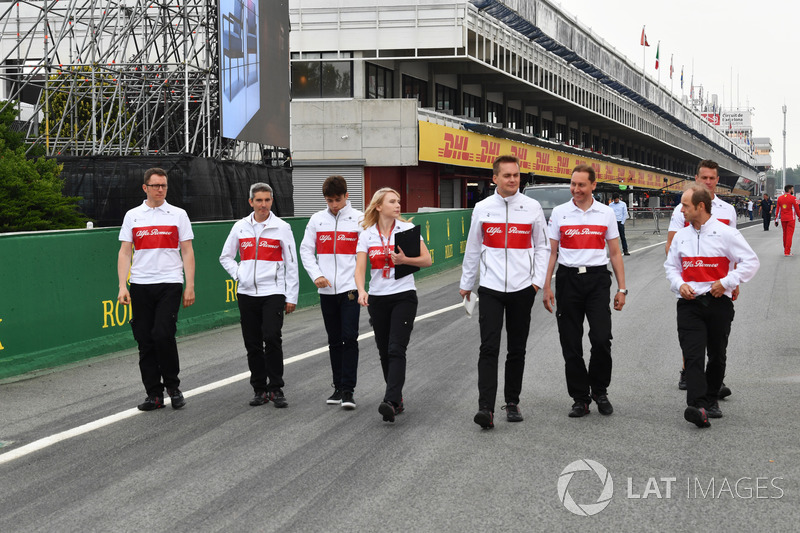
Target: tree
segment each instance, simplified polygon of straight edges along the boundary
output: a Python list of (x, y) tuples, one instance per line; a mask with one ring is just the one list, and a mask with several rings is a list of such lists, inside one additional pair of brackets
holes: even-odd
[(79, 212), (77, 204), (80, 198), (62, 196), (64, 182), (60, 177), (61, 167), (55, 159), (40, 157), (29, 158), (25, 152), (24, 135), (11, 129), (18, 112), (14, 103), (0, 102), (0, 232), (46, 230), (76, 228), (85, 226), (87, 217)]

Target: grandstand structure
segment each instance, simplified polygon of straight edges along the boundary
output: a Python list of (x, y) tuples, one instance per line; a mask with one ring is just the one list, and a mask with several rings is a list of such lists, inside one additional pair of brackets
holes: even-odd
[(30, 146), (41, 145), (49, 156), (126, 156), (184, 154), (217, 159), (258, 162), (286, 157), (283, 151), (265, 145), (221, 138), (219, 118), (219, 42), (217, 2), (210, 0), (180, 0), (158, 1), (130, 0), (39, 0), (34, 2), (0, 2), (0, 99), (15, 103), (20, 109), (18, 128), (25, 133)]

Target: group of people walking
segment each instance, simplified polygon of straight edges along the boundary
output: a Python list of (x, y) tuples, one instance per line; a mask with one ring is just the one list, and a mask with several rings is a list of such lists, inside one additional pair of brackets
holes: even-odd
[[(254, 211), (234, 224), (220, 254), (220, 263), (236, 282), (242, 332), (254, 394), (249, 405), (285, 408), (281, 331), (285, 314), (293, 313), (298, 299), (300, 262), (318, 290), (329, 350), (333, 391), (326, 403), (350, 410), (356, 409), (355, 394), (359, 354), (358, 327), (361, 306), (369, 311), (386, 387), (377, 411), (387, 423), (403, 412), (406, 354), (418, 306), (413, 271), (431, 265), (431, 255), (412, 223), (402, 218), (400, 193), (388, 187), (378, 190), (363, 213), (350, 205), (346, 181), (340, 176), (330, 176), (321, 187), (327, 207), (310, 217), (297, 255), (290, 225), (271, 212), (273, 190), (261, 182), (250, 187), (249, 203)], [(478, 410), (473, 421), (485, 430), (493, 428), (498, 389), (501, 332), (505, 318), (507, 339), (502, 406), (510, 423), (524, 421), (520, 400), (532, 306), (540, 291), (545, 308), (556, 316), (571, 406), (567, 416), (578, 419), (589, 414), (591, 402), (606, 417), (614, 412), (608, 393), (612, 374), (611, 275), (617, 280), (612, 309), (622, 311), (628, 294), (623, 255), (629, 255), (626, 242), (620, 247), (620, 210), (595, 201), (596, 175), (592, 165), (577, 165), (570, 179), (571, 200), (554, 208), (548, 223), (539, 202), (520, 193), (520, 164), (515, 156), (500, 156), (493, 164), (494, 194), (475, 204), (464, 254), (459, 293), (466, 301), (479, 296)], [(725, 374), (727, 341), (739, 284), (750, 280), (759, 268), (758, 258), (735, 227), (735, 209), (714, 195), (719, 176), (716, 162), (701, 161), (694, 186), (687, 190), (673, 213), (667, 245), (666, 276), (677, 299), (678, 334), (684, 361), (688, 405), (683, 417), (700, 427), (709, 427), (708, 418), (722, 417), (718, 402)], [(133, 303), (137, 313), (130, 323), (139, 346), (141, 375), (148, 396), (138, 409), (149, 411), (164, 407), (165, 388), (173, 409), (183, 407), (175, 333), (178, 308), (194, 303), (194, 262), (191, 225), (184, 211), (166, 203), (167, 177), (162, 169), (149, 169), (144, 177), (145, 202), (127, 213), (120, 234), (118, 269), (120, 303)], [(587, 366), (583, 352), (583, 321), (588, 319), (591, 350)]]

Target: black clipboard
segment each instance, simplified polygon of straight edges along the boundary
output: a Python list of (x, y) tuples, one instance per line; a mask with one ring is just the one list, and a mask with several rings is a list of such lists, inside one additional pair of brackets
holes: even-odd
[[(421, 253), (420, 250), (421, 229), (418, 224), (409, 229), (395, 234), (395, 253), (398, 253), (398, 248), (402, 249), (403, 253), (408, 257), (419, 257)], [(395, 280), (400, 279), (404, 277), (420, 270), (420, 267), (409, 265), (395, 265)]]

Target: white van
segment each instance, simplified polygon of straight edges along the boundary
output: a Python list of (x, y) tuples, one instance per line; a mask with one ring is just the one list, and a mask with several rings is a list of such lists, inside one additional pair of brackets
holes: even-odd
[(545, 217), (548, 221), (553, 208), (558, 205), (568, 202), (572, 197), (569, 184), (548, 184), (544, 185), (535, 185), (524, 187), (523, 194), (538, 201), (543, 209)]

